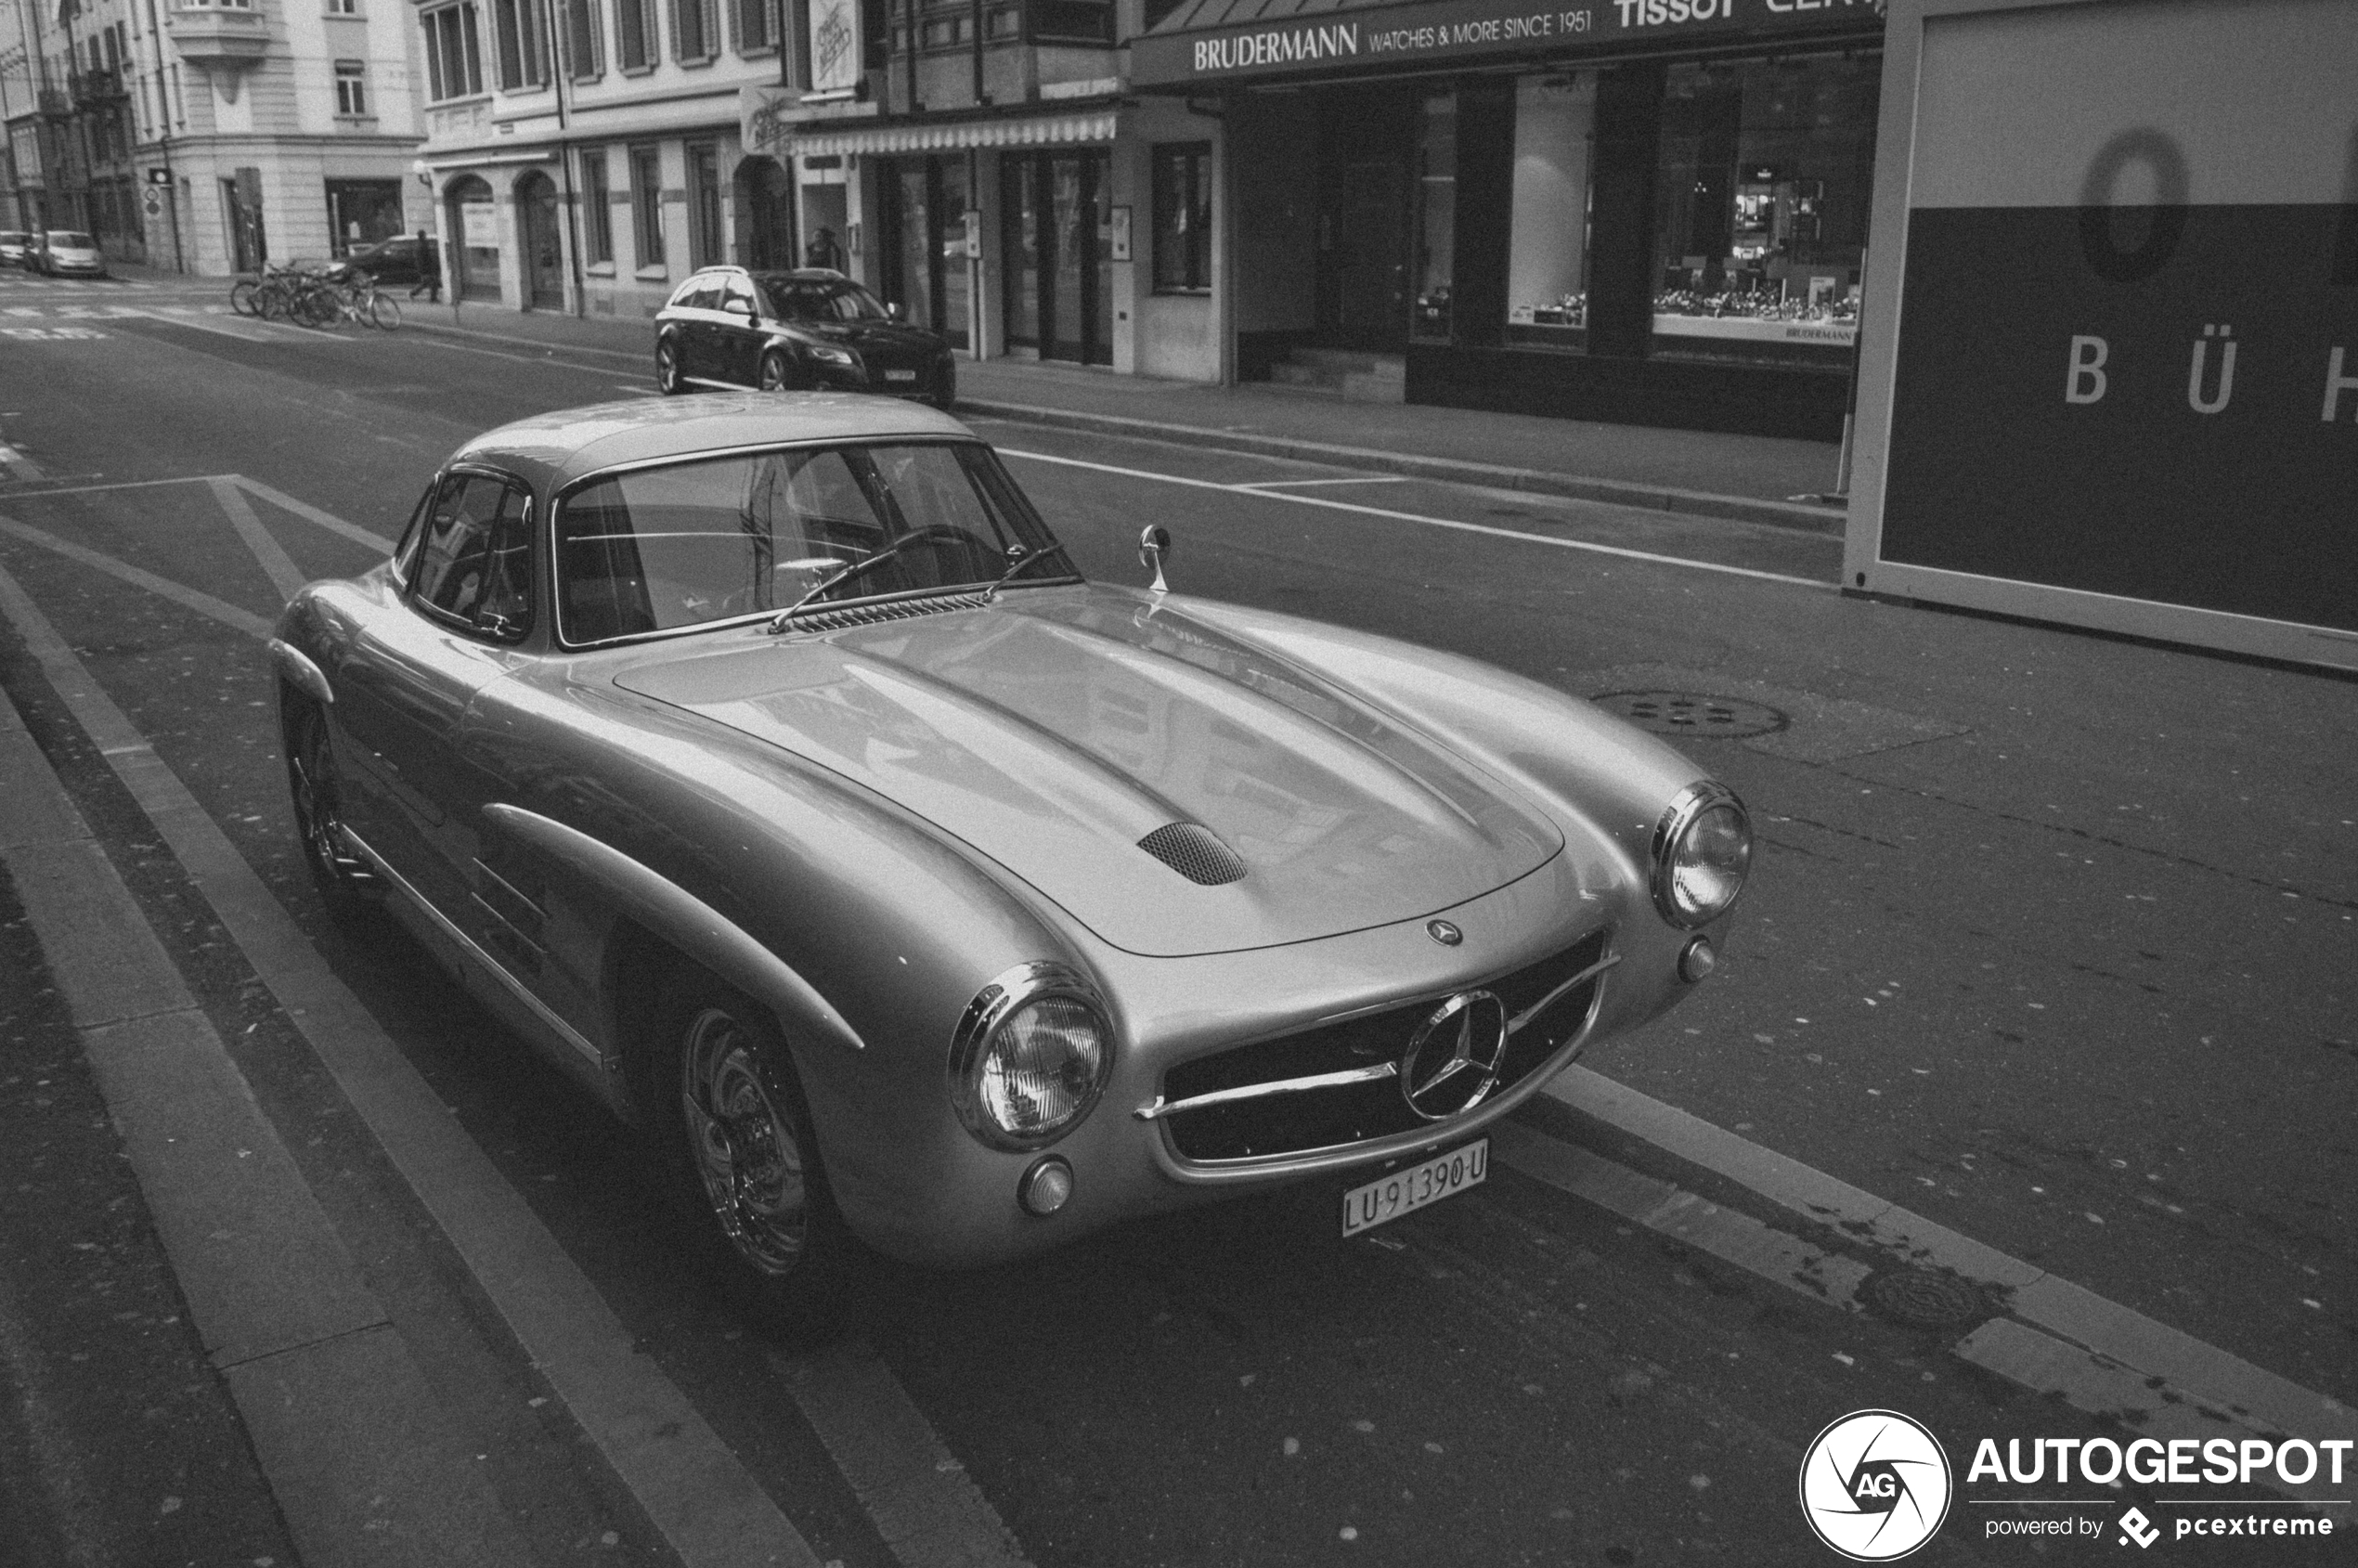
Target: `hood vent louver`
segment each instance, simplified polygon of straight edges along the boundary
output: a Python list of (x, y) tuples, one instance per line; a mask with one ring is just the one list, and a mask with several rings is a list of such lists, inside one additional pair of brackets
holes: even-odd
[(833, 630), (957, 610), (985, 607), (990, 601), (980, 592), (932, 595), (835, 610), (816, 611), (794, 616), (780, 630), (785, 633)]
[(1208, 828), (1191, 822), (1176, 822), (1157, 829), (1138, 841), (1137, 846), (1191, 881), (1203, 886), (1218, 886), (1240, 880), (1248, 869), (1238, 855)]

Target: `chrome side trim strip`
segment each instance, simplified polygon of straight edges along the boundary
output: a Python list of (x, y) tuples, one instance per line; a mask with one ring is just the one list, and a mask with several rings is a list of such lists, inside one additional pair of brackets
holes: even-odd
[(570, 1047), (581, 1055), (602, 1073), (608, 1066), (604, 1053), (543, 1002), (395, 871), (347, 825), (338, 824), (346, 842), (372, 865), (380, 875), (430, 918), (450, 939), (486, 967), (528, 1010)]
[(1160, 1098), (1134, 1111), (1134, 1119), (1147, 1122), (1193, 1109), (1280, 1095), (1312, 1091), (1397, 1077), (1399, 1064), (1388, 1061), (1363, 1068), (1240, 1086), (1211, 1092), (1173, 1103)]

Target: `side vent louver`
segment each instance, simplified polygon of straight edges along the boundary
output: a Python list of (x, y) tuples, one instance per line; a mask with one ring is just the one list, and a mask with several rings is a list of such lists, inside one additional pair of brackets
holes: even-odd
[(1196, 823), (1179, 822), (1159, 828), (1139, 840), (1137, 846), (1198, 885), (1217, 886), (1237, 881), (1246, 875), (1247, 867), (1238, 856), (1209, 829)]

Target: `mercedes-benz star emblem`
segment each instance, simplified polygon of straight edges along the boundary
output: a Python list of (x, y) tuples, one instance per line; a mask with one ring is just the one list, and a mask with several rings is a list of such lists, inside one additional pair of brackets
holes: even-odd
[(1483, 990), (1458, 993), (1445, 1000), (1414, 1032), (1398, 1065), (1397, 1075), (1406, 1102), (1421, 1120), (1435, 1121), (1458, 1115), (1480, 1104), (1496, 1086), (1508, 1035), (1504, 1005), (1496, 995)]
[(1463, 934), (1459, 927), (1450, 922), (1441, 919), (1434, 919), (1428, 922), (1426, 928), (1429, 936), (1437, 942), (1446, 946), (1458, 946), (1463, 941)]

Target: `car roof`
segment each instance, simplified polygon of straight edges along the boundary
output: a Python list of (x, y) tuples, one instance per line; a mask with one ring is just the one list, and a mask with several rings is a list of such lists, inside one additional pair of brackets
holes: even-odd
[(903, 400), (858, 393), (746, 393), (671, 399), (640, 398), (543, 413), (486, 432), (462, 446), (451, 460), (494, 466), (525, 480), (537, 489), (552, 488), (601, 469), (667, 458), (801, 442), (863, 441), (915, 436), (975, 438), (965, 425), (949, 416)]

